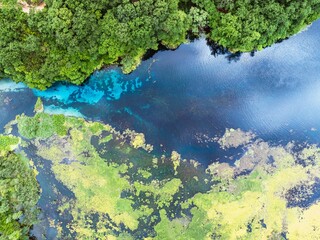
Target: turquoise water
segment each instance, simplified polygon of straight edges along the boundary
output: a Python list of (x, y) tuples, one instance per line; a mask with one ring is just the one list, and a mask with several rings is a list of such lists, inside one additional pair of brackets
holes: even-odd
[(144, 61), (132, 74), (124, 75), (118, 67), (112, 67), (95, 72), (83, 87), (60, 83), (44, 92), (28, 89), (21, 85), (15, 85), (8, 81), (0, 81), (0, 108), (1, 112), (0, 127), (20, 113), (32, 114), (33, 105), (39, 95), (45, 103), (45, 111), (53, 113), (62, 113), (67, 115), (82, 116), (88, 119), (106, 122), (121, 130), (128, 128), (145, 133), (147, 142), (154, 144), (156, 151), (164, 150), (169, 153), (173, 150), (180, 152), (184, 158), (195, 159), (206, 164), (219, 160), (224, 162), (231, 153), (224, 153), (211, 138), (222, 135), (226, 128), (240, 128), (247, 131), (251, 130), (266, 140), (278, 144), (293, 140), (303, 142), (320, 142), (320, 57), (318, 53), (320, 48), (320, 20), (306, 30), (282, 42), (254, 54), (231, 55), (227, 53), (214, 55), (215, 49), (207, 45), (206, 39), (200, 39), (188, 44), (184, 44), (174, 51), (164, 51), (156, 53), (153, 57)]

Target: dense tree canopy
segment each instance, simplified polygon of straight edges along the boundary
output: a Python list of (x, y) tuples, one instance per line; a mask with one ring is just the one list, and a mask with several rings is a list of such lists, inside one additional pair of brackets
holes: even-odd
[(217, 19), (210, 22), (210, 26), (212, 30), (209, 37), (222, 45), (236, 51), (242, 51), (259, 50), (279, 40), (296, 33), (318, 18), (320, 13), (320, 1), (316, 0), (275, 0), (271, 1), (255, 0), (230, 1), (230, 0), (219, 6), (220, 12)]
[(29, 239), (28, 235), (30, 228), (37, 220), (37, 211), (36, 206), (39, 196), (39, 191), (37, 182), (35, 176), (35, 172), (30, 168), (28, 160), (23, 157), (12, 152), (12, 146), (19, 143), (19, 139), (15, 137), (0, 135), (0, 239), (8, 239), (12, 240), (25, 239)]
[[(279, 40), (294, 34), (319, 17), (320, 11), (320, 0), (272, 0), (268, 1), (258, 0), (113, 0), (97, 0), (93, 1), (75, 0), (45, 0), (45, 6), (41, 11), (35, 7), (43, 2), (39, 1), (33, 1), (0, 0), (0, 72), (16, 81), (26, 82), (31, 87), (44, 89), (52, 85), (55, 81), (66, 80), (79, 85), (96, 69), (109, 64), (120, 63), (125, 73), (132, 71), (140, 62), (141, 58), (148, 49), (158, 50), (159, 43), (169, 48), (174, 48), (185, 41), (188, 32), (197, 36), (202, 33), (206, 34), (208, 38), (233, 51), (246, 51), (259, 50)], [(30, 9), (29, 13), (23, 12), (21, 8), (27, 4)]]

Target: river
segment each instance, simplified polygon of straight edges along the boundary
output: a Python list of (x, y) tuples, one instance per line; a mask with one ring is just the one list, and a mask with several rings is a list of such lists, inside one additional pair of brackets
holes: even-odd
[(316, 143), (320, 142), (320, 55), (318, 51), (320, 47), (320, 21), (317, 21), (301, 33), (254, 54), (246, 53), (241, 55), (223, 54), (214, 54), (215, 50), (202, 38), (181, 46), (174, 51), (160, 51), (145, 61), (131, 74), (125, 76), (118, 67), (111, 67), (93, 73), (86, 83), (81, 86), (70, 85), (62, 82), (43, 92), (26, 88), (23, 84), (16, 84), (8, 80), (0, 80), (0, 124), (1, 128), (18, 114), (32, 115), (33, 107), (39, 95), (43, 100), (46, 112), (85, 117), (90, 120), (97, 120), (108, 123), (120, 130), (130, 129), (145, 133), (147, 142), (155, 146), (156, 151), (165, 151), (170, 154), (173, 149), (180, 152), (184, 158), (197, 160), (206, 165), (216, 161), (225, 161), (231, 154), (220, 150), (217, 143), (211, 140), (223, 134), (226, 128), (238, 128), (253, 132), (266, 141), (276, 144), (285, 144), (290, 141)]

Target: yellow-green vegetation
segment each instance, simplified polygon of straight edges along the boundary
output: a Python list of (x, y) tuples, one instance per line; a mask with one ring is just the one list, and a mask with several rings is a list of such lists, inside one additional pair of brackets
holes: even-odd
[(111, 134), (110, 134), (105, 137), (101, 139), (100, 138), (99, 144), (106, 143), (113, 139), (113, 135)]
[(6, 155), (8, 151), (12, 151), (18, 144), (20, 140), (19, 138), (9, 135), (0, 135), (0, 156), (2, 156)]
[(134, 182), (134, 187), (137, 191), (137, 195), (140, 195), (140, 192), (144, 192), (148, 195), (150, 196), (154, 196), (155, 203), (160, 207), (158, 208), (162, 208), (165, 206), (169, 207), (170, 205), (173, 201), (173, 195), (178, 192), (179, 188), (183, 186), (180, 179), (175, 178), (165, 183), (161, 183), (158, 181), (152, 181), (151, 183), (146, 185), (140, 182)]
[[(309, 184), (313, 185), (317, 184), (320, 167), (315, 158), (311, 159), (310, 157), (319, 152), (319, 149), (306, 149), (302, 151), (303, 155), (307, 154), (308, 158), (302, 159), (308, 161), (307, 166), (297, 164), (297, 158), (287, 150), (281, 147), (270, 147), (268, 146), (264, 149), (256, 150), (257, 145), (262, 146), (260, 142), (255, 142), (248, 148), (247, 153), (255, 156), (250, 159), (245, 155), (237, 161), (256, 161), (254, 168), (249, 163), (247, 170), (240, 167), (235, 167), (234, 173), (239, 172), (220, 184), (214, 186), (210, 192), (203, 194), (197, 194), (194, 198), (190, 200), (195, 206), (194, 211), (200, 211), (204, 213), (203, 218), (203, 222), (211, 222), (219, 225), (219, 229), (215, 229), (215, 236), (224, 239), (281, 239), (285, 236), (289, 239), (315, 239), (319, 234), (319, 229), (320, 225), (315, 223), (314, 219), (318, 210), (318, 204), (311, 204), (318, 201), (316, 193), (310, 187), (308, 194), (302, 192)], [(208, 239), (212, 235), (212, 231), (208, 230), (206, 236)], [(250, 174), (241, 175), (241, 171), (245, 171), (249, 170)], [(220, 173), (215, 171), (215, 177), (219, 179)], [(268, 152), (265, 156), (264, 152)]]
[[(51, 162), (51, 168), (57, 180), (64, 184), (74, 195), (74, 197), (66, 196), (59, 209), (62, 215), (67, 213), (72, 215), (73, 220), (67, 223), (71, 235), (66, 235), (61, 229), (58, 222), (54, 222), (60, 231), (60, 238), (69, 237), (73, 234), (80, 239), (103, 239), (113, 236), (123, 238), (125, 234), (136, 239), (145, 234), (144, 231), (149, 231), (152, 237), (155, 233), (149, 230), (149, 225), (154, 225), (160, 220), (157, 215), (160, 209), (169, 208), (172, 203), (177, 206), (179, 198), (178, 193), (183, 188), (182, 181), (172, 173), (174, 167), (170, 158), (163, 157), (161, 161), (162, 165), (154, 165), (154, 156), (143, 150), (136, 149), (131, 138), (127, 139), (128, 130), (122, 135), (109, 126), (97, 123), (87, 122), (81, 119), (67, 118), (59, 122), (48, 132), (44, 142), (44, 135), (41, 129), (46, 129), (42, 125), (52, 124), (57, 116), (38, 112), (34, 117), (17, 116), (17, 125), (22, 136), (30, 139), (32, 144), (37, 148), (37, 155)], [(167, 175), (154, 174), (156, 170), (168, 171)], [(130, 132), (134, 139), (144, 135)], [(64, 134), (59, 133), (61, 127), (65, 129)], [(96, 147), (91, 143), (96, 138)], [(144, 140), (139, 146), (145, 145)], [(29, 133), (33, 126), (35, 130)], [(99, 155), (106, 155), (106, 158)]]
[(135, 131), (128, 129), (127, 129), (123, 132), (123, 136), (130, 139), (130, 143), (132, 147), (136, 149), (139, 148), (145, 149), (145, 150), (150, 152), (153, 150), (153, 146), (149, 144), (146, 144), (145, 137), (143, 133), (136, 133)]
[(34, 112), (39, 113), (39, 112), (43, 112), (44, 108), (42, 101), (40, 97), (38, 97), (37, 101), (34, 108)]
[[(68, 188), (72, 194), (64, 195), (58, 209), (60, 215), (71, 215), (71, 219), (65, 222), (53, 221), (61, 239), (182, 239), (288, 239), (317, 239), (320, 233), (320, 223), (317, 219), (320, 209), (320, 181), (318, 177), (320, 173), (320, 149), (315, 146), (307, 146), (299, 152), (292, 152), (293, 143), (286, 146), (272, 146), (249, 133), (245, 133), (240, 130), (227, 130), (225, 135), (219, 141), (226, 150), (231, 147), (245, 147), (245, 153), (232, 163), (215, 163), (204, 169), (195, 162), (181, 160), (180, 153), (174, 152), (169, 156), (155, 156), (139, 146), (145, 145), (145, 141), (140, 141), (141, 134), (126, 131), (121, 134), (108, 125), (69, 117), (65, 117), (59, 121), (53, 120), (59, 116), (38, 113), (33, 117), (21, 116), (17, 118), (19, 131), (36, 149), (36, 155), (51, 163), (51, 170), (58, 181)], [(50, 123), (54, 126), (44, 140), (43, 126)], [(28, 132), (33, 125), (35, 129), (32, 134)], [(63, 224), (67, 226), (68, 231), (64, 230)], [(136, 137), (139, 144), (134, 144)]]
[(171, 159), (173, 163), (175, 172), (176, 175), (177, 172), (177, 168), (179, 167), (181, 159), (181, 156), (178, 152), (174, 151), (173, 151), (171, 155)]
[(145, 141), (144, 134), (138, 134), (132, 139), (131, 143), (134, 148), (138, 148), (144, 145), (145, 143)]
[(0, 135), (0, 239), (8, 239), (13, 240), (28, 239), (28, 234), (31, 227), (36, 221), (38, 212), (36, 206), (39, 197), (38, 186), (35, 176), (35, 172), (31, 169), (28, 161), (23, 157), (12, 152), (15, 146), (19, 143), (19, 139), (15, 137)]
[(45, 139), (51, 136), (55, 133), (62, 135), (66, 134), (66, 129), (64, 125), (65, 118), (64, 115), (58, 115), (50, 116), (46, 114), (42, 113), (38, 113), (33, 117), (28, 117), (23, 115), (16, 118), (20, 118), (18, 120), (18, 126), (20, 134), (24, 137), (27, 138), (31, 139), (36, 137), (39, 138)]

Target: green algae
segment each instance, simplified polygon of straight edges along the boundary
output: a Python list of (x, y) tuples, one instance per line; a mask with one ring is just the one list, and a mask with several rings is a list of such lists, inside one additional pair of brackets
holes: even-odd
[[(272, 146), (250, 133), (246, 133), (239, 130), (227, 130), (225, 135), (218, 141), (222, 148), (243, 147), (245, 153), (232, 163), (215, 163), (205, 169), (195, 161), (182, 160), (180, 154), (174, 151), (169, 157), (152, 155), (152, 147), (145, 143), (144, 135), (128, 130), (121, 134), (110, 126), (77, 118), (38, 113), (33, 117), (17, 116), (17, 123), (20, 134), (28, 139), (29, 143), (36, 148), (36, 154), (50, 163), (52, 172), (58, 181), (70, 190), (72, 195), (65, 195), (58, 209), (61, 216), (69, 214), (73, 217), (64, 223), (53, 221), (52, 225), (58, 230), (60, 239), (89, 239), (280, 239), (284, 236), (289, 239), (316, 239), (320, 232), (320, 224), (317, 220), (317, 215), (320, 211), (320, 204), (316, 195), (320, 171), (320, 150), (315, 145), (307, 146), (297, 153), (293, 153), (292, 144), (287, 146)], [(48, 132), (44, 133), (49, 123), (52, 127)], [(63, 223), (67, 226), (69, 232), (63, 231)]]
[[(115, 236), (119, 238), (130, 236), (136, 239), (148, 232), (151, 237), (156, 235), (155, 231), (148, 228), (157, 224), (160, 220), (158, 214), (161, 209), (167, 208), (171, 215), (175, 216), (174, 212), (170, 210), (171, 206), (179, 206), (184, 198), (182, 192), (189, 189), (188, 183), (183, 186), (183, 182), (196, 176), (184, 177), (176, 173), (177, 167), (171, 159), (164, 156), (159, 160), (155, 161), (155, 157), (149, 153), (151, 147), (137, 139), (144, 135), (127, 131), (122, 134), (116, 131), (109, 126), (85, 121), (73, 118), (65, 118), (56, 124), (47, 135), (42, 134), (41, 125), (46, 125), (53, 122), (57, 116), (42, 113), (38, 113), (32, 118), (24, 116), (17, 117), (17, 125), (22, 136), (30, 139), (30, 144), (36, 147), (36, 155), (51, 162), (51, 169), (57, 180), (63, 184), (73, 193), (74, 197), (65, 196), (65, 201), (59, 209), (61, 215), (68, 213), (72, 215), (72, 221), (66, 223), (72, 235), (82, 239), (103, 238), (107, 236)], [(60, 223), (55, 222), (56, 227), (59, 231), (60, 237), (64, 238), (69, 237), (61, 230)], [(29, 125), (36, 125), (32, 134), (26, 133), (30, 129)], [(92, 139), (97, 138), (97, 146), (92, 145)], [(64, 135), (58, 132), (61, 128), (65, 128)], [(136, 140), (139, 144), (135, 145)]]
[[(210, 192), (203, 194), (198, 194), (191, 200), (196, 208), (205, 212), (206, 221), (219, 222), (220, 229), (216, 233), (223, 239), (281, 239), (283, 235), (291, 239), (312, 239), (318, 232), (318, 224), (314, 225), (314, 230), (308, 232), (303, 230), (305, 222), (304, 217), (310, 215), (309, 208), (301, 207), (297, 206), (292, 208), (288, 207), (288, 200), (285, 194), (294, 187), (303, 185), (307, 186), (317, 181), (317, 174), (320, 170), (315, 157), (315, 161), (310, 162), (310, 156), (313, 156), (319, 151), (311, 148), (306, 148), (301, 152), (300, 157), (309, 159), (309, 164), (305, 166), (298, 164), (296, 156), (282, 147), (272, 147), (260, 141), (249, 145), (246, 153), (238, 162), (234, 168), (233, 175), (228, 177), (228, 181), (223, 181), (214, 187)], [(213, 171), (215, 175), (226, 179), (225, 174), (218, 171)], [(304, 199), (307, 194), (300, 194), (297, 192), (294, 197)], [(250, 174), (240, 175), (236, 175), (247, 170), (251, 170)], [(312, 195), (312, 189), (309, 189), (308, 194)], [(217, 164), (210, 169), (217, 169)], [(317, 209), (317, 204), (311, 206)], [(243, 160), (246, 164), (242, 164)]]

